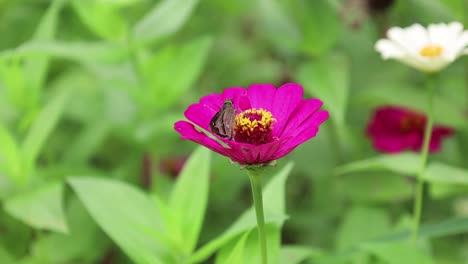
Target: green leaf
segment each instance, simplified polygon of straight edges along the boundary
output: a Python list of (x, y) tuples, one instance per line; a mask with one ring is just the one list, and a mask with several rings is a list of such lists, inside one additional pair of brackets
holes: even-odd
[(134, 40), (140, 43), (146, 43), (158, 40), (167, 37), (180, 29), (187, 20), (198, 2), (198, 0), (163, 0), (158, 3), (151, 11), (136, 24), (133, 30), (133, 36)]
[(405, 178), (390, 172), (360, 172), (353, 175), (349, 175), (349, 177), (341, 177), (337, 183), (338, 193), (342, 193), (344, 197), (348, 197), (355, 202), (391, 202), (389, 203), (402, 202), (411, 198), (413, 194), (413, 185)]
[(107, 4), (111, 4), (121, 6), (133, 5), (142, 1), (143, 0), (95, 0), (98, 2)]
[(366, 171), (371, 171), (388, 170), (396, 173), (405, 174), (409, 176), (416, 174), (418, 172), (420, 165), (420, 156), (416, 154), (407, 152), (406, 153), (387, 155), (383, 155), (365, 160), (357, 161), (342, 166), (335, 169), (335, 173), (339, 175), (344, 174), (355, 172)]
[(303, 34), (303, 41), (301, 47), (304, 51), (314, 56), (320, 56), (324, 54), (332, 48), (338, 40), (341, 31), (339, 18), (336, 11), (327, 0), (317, 0), (315, 1), (304, 1), (298, 4), (298, 8), (297, 11), (300, 12), (302, 20), (301, 23)]
[[(219, 252), (216, 259), (216, 263), (222, 264), (252, 263), (261, 263), (260, 254), (261, 254), (259, 237), (257, 229), (254, 228), (246, 232), (248, 235), (246, 240), (244, 241), (245, 234), (237, 241), (233, 241), (223, 246), (223, 247)], [(279, 260), (280, 240), (280, 227), (273, 224), (265, 225), (265, 230), (267, 242), (268, 263), (276, 264), (280, 264)]]
[(349, 82), (349, 67), (348, 62), (344, 56), (334, 55), (329, 57), (312, 61), (301, 66), (298, 73), (297, 80), (303, 85), (305, 90), (324, 101), (324, 106), (330, 113), (333, 118), (331, 119), (339, 125), (344, 125), (348, 98)]
[(56, 182), (41, 186), (38, 188), (31, 191), (21, 193), (5, 201), (4, 207), (7, 212), (14, 217), (24, 222), (33, 228), (44, 229), (65, 233), (67, 233), (68, 229), (64, 215), (62, 202), (63, 198), (63, 184), (60, 182)]
[(462, 21), (463, 21), (464, 17), (464, 10), (466, 10), (466, 1), (464, 0), (441, 0), (441, 4), (442, 3), (452, 12), (455, 17), (455, 20)]
[(258, 0), (258, 11), (262, 28), (261, 32), (264, 32), (271, 41), (280, 48), (287, 49), (292, 49), (296, 47), (300, 44), (301, 40), (301, 33), (298, 27), (288, 14), (284, 12), (285, 8), (276, 0)]
[(22, 181), (22, 157), (17, 143), (13, 137), (10, 133), (4, 126), (0, 125), (0, 171), (2, 171), (14, 182), (18, 184)]
[(0, 247), (0, 263), (5, 264), (15, 264), (15, 260), (14, 259), (6, 249), (1, 246)]
[(430, 255), (423, 251), (418, 247), (414, 246), (407, 242), (401, 242), (399, 243), (387, 243), (373, 244), (365, 245), (364, 249), (373, 254), (379, 259), (389, 264), (429, 264), (434, 263)]
[(199, 147), (191, 156), (188, 160), (179, 176), (170, 198), (169, 205), (172, 215), (172, 221), (171, 225), (176, 233), (173, 237), (178, 235), (179, 240), (187, 253), (191, 253), (194, 249), (198, 240), (204, 217), (208, 199), (211, 153), (211, 151), (204, 147)]
[(97, 263), (100, 258), (102, 258), (102, 253), (108, 248), (110, 241), (100, 229), (83, 207), (77, 197), (73, 196), (67, 204), (67, 222), (69, 225), (69, 230), (68, 234), (53, 233), (47, 234), (43, 234), (36, 239), (32, 245), (32, 251), (36, 257), (42, 259), (47, 263), (70, 263), (72, 259), (77, 263)]
[(98, 224), (121, 249), (136, 263), (153, 263), (157, 264), (172, 263), (170, 260), (170, 250), (168, 247), (170, 243), (167, 239), (167, 231), (155, 203), (145, 194), (139, 190), (125, 183), (109, 179), (90, 177), (71, 177), (68, 181), (71, 186), (92, 217)]
[(97, 35), (107, 40), (118, 40), (123, 38), (127, 31), (127, 26), (125, 20), (120, 16), (116, 5), (102, 1), (88, 0), (74, 0), (71, 2), (73, 7), (83, 22), (85, 24)]
[(70, 91), (69, 89), (64, 89), (66, 90), (59, 91), (42, 110), (34, 122), (30, 130), (26, 136), (22, 145), (22, 151), (28, 171), (33, 168), (35, 162), (46, 140), (58, 122), (60, 117), (64, 110), (64, 107), (68, 99)]
[(70, 144), (65, 151), (64, 156), (64, 161), (70, 164), (85, 164), (89, 159), (93, 155), (97, 152), (100, 145), (104, 140), (110, 131), (111, 127), (110, 123), (102, 119), (104, 118), (99, 117), (94, 120), (90, 120), (86, 127), (80, 133)]
[[(195, 81), (202, 69), (207, 57), (208, 52), (211, 46), (212, 39), (207, 37), (202, 37), (182, 45), (176, 46), (168, 46), (160, 50), (147, 61), (144, 66), (145, 78), (148, 83), (148, 93), (141, 93), (141, 100), (152, 107), (156, 107), (162, 109), (166, 108), (179, 100), (186, 91), (192, 87), (192, 83)], [(175, 74), (178, 78), (174, 78)]]
[[(437, 223), (426, 224), (420, 225), (420, 231), (418, 234), (420, 238), (429, 238), (427, 239), (437, 238), (464, 233), (468, 231), (468, 218), (462, 218), (458, 217), (445, 220)], [(371, 240), (366, 241), (363, 245), (370, 243), (384, 243), (402, 241), (408, 241), (411, 236), (411, 230), (403, 230), (389, 233)]]
[[(410, 8), (409, 12), (413, 15), (413, 21), (420, 21), (424, 24), (434, 23), (434, 21), (447, 22), (453, 21), (453, 15), (447, 7), (439, 0), (411, 0), (407, 2), (409, 2)], [(420, 12), (414, 12), (414, 10), (420, 10)]]
[[(65, 4), (65, 0), (56, 0), (51, 3), (48, 9), (40, 22), (32, 39), (32, 41), (50, 41), (54, 38), (58, 24), (59, 16), (61, 10)], [(42, 88), (46, 79), (49, 64), (49, 60), (46, 56), (41, 58), (26, 59), (25, 64), (25, 70), (34, 95), (37, 100), (39, 97), (39, 90), (42, 90)]]
[(436, 183), (464, 184), (464, 185), (468, 184), (468, 170), (463, 169), (454, 167), (438, 162), (434, 162), (429, 164), (424, 173), (424, 179), (429, 182)]
[(25, 75), (24, 67), (14, 52), (11, 57), (7, 59), (0, 60), (0, 79), (2, 86), (2, 96), (6, 97), (8, 103), (14, 106), (20, 112), (30, 108), (31, 106), (31, 101), (32, 97), (27, 93), (28, 89), (27, 84), (27, 78)]
[(242, 235), (238, 241), (232, 241), (237, 243), (231, 243), (234, 245), (230, 245), (223, 247), (227, 249), (225, 250), (221, 250), (218, 254), (216, 258), (216, 262), (214, 263), (225, 264), (232, 264), (243, 263), (244, 251), (246, 245), (247, 239), (252, 231), (253, 230), (248, 230)]
[(0, 58), (14, 58), (22, 56), (25, 57), (30, 56), (35, 57), (39, 57), (43, 55), (49, 55), (82, 63), (87, 66), (91, 63), (101, 62), (118, 62), (127, 56), (128, 51), (120, 46), (114, 44), (97, 42), (96, 43), (80, 42), (69, 42), (71, 43), (56, 41), (40, 41), (34, 42), (27, 42), (15, 49), (0, 52)]
[(337, 239), (337, 248), (341, 250), (350, 248), (356, 245), (360, 242), (368, 241), (370, 239), (375, 238), (385, 233), (388, 233), (390, 229), (390, 218), (384, 210), (368, 207), (353, 207), (346, 215), (344, 221), (339, 228)]
[[(278, 172), (266, 186), (263, 191), (264, 210), (266, 223), (273, 223), (280, 228), (287, 217), (285, 211), (285, 182), (293, 166), (292, 163), (288, 163), (280, 172)], [(207, 258), (219, 248), (241, 233), (256, 226), (257, 224), (254, 208), (252, 207), (246, 211), (224, 232), (219, 236), (205, 245), (194, 253), (190, 259), (190, 263), (199, 263)]]
[(324, 254), (321, 250), (308, 247), (298, 246), (283, 246), (280, 253), (280, 259), (281, 259), (280, 263), (296, 264), (300, 264), (301, 263), (305, 260), (314, 258), (322, 256)]
[(429, 190), (431, 198), (436, 199), (445, 199), (448, 197), (457, 195), (466, 194), (468, 191), (468, 185), (452, 184), (434, 182), (430, 182), (432, 183), (429, 186)]

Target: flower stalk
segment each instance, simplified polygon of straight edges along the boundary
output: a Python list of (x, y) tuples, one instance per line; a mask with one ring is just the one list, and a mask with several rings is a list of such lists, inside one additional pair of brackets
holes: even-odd
[(427, 79), (427, 117), (427, 121), (425, 130), (424, 137), (423, 145), (421, 153), (421, 163), (419, 171), (417, 175), (417, 184), (414, 202), (413, 223), (412, 233), (411, 238), (413, 244), (417, 243), (421, 216), (423, 201), (423, 183), (424, 185), (423, 175), (425, 171), (427, 162), (431, 137), (433, 126), (433, 105), (434, 81), (434, 76), (428, 74)]
[(262, 168), (250, 169), (250, 167), (247, 171), (250, 180), (253, 198), (254, 205), (256, 214), (257, 224), (258, 231), (260, 244), (261, 254), (261, 264), (268, 264), (267, 255), (267, 243), (265, 229), (265, 224), (263, 206), (262, 190), (261, 181), (263, 170)]

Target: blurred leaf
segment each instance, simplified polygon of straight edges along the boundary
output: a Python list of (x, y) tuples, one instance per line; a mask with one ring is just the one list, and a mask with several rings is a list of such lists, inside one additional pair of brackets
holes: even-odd
[(42, 110), (34, 122), (23, 142), (22, 146), (22, 150), (27, 168), (28, 168), (27, 172), (29, 173), (29, 169), (32, 169), (37, 158), (46, 140), (58, 122), (64, 110), (64, 107), (68, 99), (70, 92), (69, 88), (58, 92)]
[(86, 126), (79, 134), (78, 137), (73, 140), (67, 148), (64, 155), (64, 161), (73, 164), (84, 164), (91, 158), (93, 154), (97, 152), (98, 148), (103, 141), (109, 133), (111, 129), (110, 124), (106, 120), (102, 120), (102, 118), (96, 118), (96, 120), (91, 120)]
[(99, 3), (111, 4), (116, 5), (122, 6), (133, 5), (142, 1), (143, 0), (95, 0)]
[[(0, 223), (2, 227), (2, 233), (0, 237), (0, 244), (9, 252), (12, 257), (16, 258), (25, 254), (29, 249), (29, 245), (31, 237), (33, 233), (33, 229), (29, 226), (25, 224), (21, 221), (12, 216), (4, 210), (5, 202), (3, 202), (3, 207), (0, 211)], [(11, 242), (14, 241), (14, 243)]]
[(338, 231), (336, 244), (338, 249), (342, 250), (351, 248), (361, 242), (367, 241), (370, 239), (375, 238), (390, 231), (390, 220), (385, 210), (368, 207), (354, 207), (346, 214), (345, 218)]
[(194, 8), (198, 2), (198, 0), (162, 0), (144, 17), (137, 23), (133, 29), (134, 40), (139, 43), (146, 43), (158, 40), (167, 37), (180, 29), (190, 16)]
[[(410, 16), (412, 21), (419, 21), (424, 24), (434, 23), (434, 21), (443, 22), (449, 22), (453, 20), (451, 12), (440, 0), (409, 0), (409, 10), (407, 11)], [(419, 10), (421, 12), (415, 12), (415, 10)]]
[[(420, 228), (419, 236), (421, 239), (426, 238), (430, 239), (449, 236), (467, 232), (468, 230), (468, 218), (456, 217), (458, 218), (452, 218), (435, 223), (425, 224), (421, 225)], [(386, 234), (370, 240), (365, 242), (364, 244), (369, 243), (384, 243), (402, 241), (407, 241), (410, 239), (411, 235), (409, 228), (402, 231), (389, 232)]]
[(92, 217), (98, 224), (131, 259), (137, 263), (153, 263), (158, 264), (173, 263), (167, 259), (169, 252), (166, 230), (158, 210), (150, 198), (139, 190), (125, 183), (110, 179), (87, 177), (73, 177), (67, 180)]
[(338, 193), (342, 193), (342, 195), (356, 202), (388, 202), (392, 203), (400, 201), (400, 202), (411, 198), (413, 193), (413, 185), (404, 177), (387, 172), (360, 172), (351, 176), (339, 178), (339, 183), (337, 183), (339, 188)]
[(5, 264), (15, 264), (15, 260), (13, 258), (9, 253), (7, 250), (0, 246), (0, 263)]
[(318, 257), (324, 254), (321, 250), (303, 246), (295, 246), (289, 245), (291, 246), (283, 246), (280, 253), (280, 263), (297, 264), (301, 264), (304, 260), (313, 258)]
[(163, 109), (171, 105), (178, 100), (187, 90), (191, 88), (193, 82), (195, 81), (202, 69), (212, 42), (211, 38), (201, 37), (185, 44), (178, 46), (168, 46), (158, 51), (144, 66), (145, 78), (148, 82), (148, 87), (150, 94), (142, 93), (142, 100), (148, 100), (150, 105), (159, 109)]
[(172, 220), (171, 227), (176, 228), (172, 231), (178, 232), (172, 237), (178, 237), (183, 246), (184, 250), (189, 254), (193, 251), (198, 240), (204, 217), (208, 198), (211, 154), (210, 150), (204, 147), (198, 147), (198, 149), (192, 154), (185, 164), (183, 169), (178, 178), (170, 197), (169, 205), (172, 216)]
[[(253, 230), (247, 230), (237, 241), (233, 241), (232, 245), (228, 245), (224, 247), (220, 251), (217, 255), (215, 264), (216, 263), (223, 264), (232, 264), (243, 263), (244, 251), (246, 244), (247, 239), (252, 231)], [(228, 250), (223, 250), (225, 248)]]
[(128, 50), (121, 46), (115, 44), (96, 42), (97, 43), (79, 42), (73, 42), (71, 43), (55, 41), (49, 42), (27, 42), (15, 49), (0, 52), (0, 58), (14, 58), (20, 56), (32, 56), (36, 57), (42, 55), (49, 55), (82, 63), (88, 66), (89, 63), (104, 62), (114, 63), (120, 61), (127, 56)]
[[(52, 41), (56, 33), (59, 17), (60, 12), (66, 2), (65, 0), (56, 0), (52, 1), (48, 9), (39, 24), (33, 36), (32, 41)], [(46, 79), (49, 66), (49, 60), (47, 57), (28, 59), (25, 62), (25, 69), (28, 80), (31, 87), (30, 93), (37, 99), (39, 98), (39, 92), (42, 88)]]
[(456, 20), (461, 21), (463, 21), (465, 15), (464, 12), (466, 13), (467, 3), (466, 5), (466, 0), (441, 0), (440, 2), (444, 4), (450, 11), (454, 15)]
[(76, 197), (73, 197), (67, 206), (67, 223), (69, 223), (69, 234), (64, 234), (54, 233), (42, 235), (35, 240), (33, 246), (33, 255), (46, 260), (47, 263), (96, 263), (101, 256), (103, 251), (108, 247), (109, 241), (100, 230), (93, 220), (89, 215)]
[[(288, 163), (281, 171), (277, 173), (265, 187), (263, 191), (264, 210), (266, 223), (273, 223), (280, 228), (287, 217), (285, 213), (285, 182), (293, 166), (292, 163)], [(254, 209), (252, 206), (240, 216), (227, 230), (195, 252), (190, 259), (190, 263), (198, 263), (206, 259), (218, 249), (230, 241), (241, 233), (251, 228), (256, 227), (257, 223)]]
[(448, 197), (458, 195), (466, 194), (468, 191), (468, 186), (466, 185), (455, 184), (436, 182), (432, 182), (429, 186), (429, 191), (431, 198), (436, 199), (445, 199)]
[(389, 264), (429, 264), (434, 263), (429, 255), (418, 248), (407, 242), (403, 242), (399, 243), (389, 243), (373, 244), (365, 245), (364, 248), (368, 251), (373, 254), (379, 259)]
[(17, 143), (13, 137), (7, 129), (0, 124), (0, 171), (3, 171), (7, 177), (8, 177), (14, 182), (18, 183), (21, 181), (22, 165), (22, 157)]
[(339, 175), (344, 174), (355, 172), (364, 171), (371, 171), (388, 170), (396, 173), (405, 174), (409, 176), (413, 175), (418, 172), (420, 165), (420, 156), (416, 154), (408, 152), (405, 152), (400, 154), (382, 155), (377, 157), (371, 158), (364, 160), (352, 162), (340, 167), (335, 169), (335, 173)]
[(38, 188), (31, 191), (21, 193), (5, 201), (4, 208), (9, 214), (22, 221), (34, 228), (50, 230), (65, 233), (69, 232), (64, 215), (62, 202), (63, 198), (63, 186), (62, 182), (56, 182), (41, 186)]
[(465, 169), (453, 167), (442, 163), (434, 162), (429, 164), (425, 171), (424, 175), (424, 179), (427, 181), (437, 183), (465, 184), (468, 184), (468, 171)]
[(344, 125), (348, 98), (349, 82), (349, 67), (348, 62), (344, 56), (333, 55), (329, 57), (312, 61), (306, 64), (302, 65), (298, 72), (297, 80), (304, 86), (305, 90), (324, 101), (324, 108), (330, 111), (332, 117), (332, 121), (336, 122), (340, 126)]
[[(216, 259), (216, 263), (222, 264), (255, 263), (261, 263), (260, 254), (261, 253), (258, 232), (256, 228), (253, 228), (245, 233), (238, 241), (234, 240), (223, 246), (217, 255)], [(274, 224), (265, 225), (265, 228), (267, 243), (268, 263), (276, 264), (280, 264), (279, 260), (280, 240), (280, 228)], [(247, 234), (247, 239), (244, 238)]]
[(5, 96), (9, 103), (10, 103), (21, 112), (27, 109), (31, 106), (30, 101), (31, 98), (27, 92), (27, 77), (24, 72), (23, 67), (19, 59), (12, 53), (12, 57), (4, 60), (0, 60), (0, 80), (3, 85), (2, 90), (2, 97)]
[(72, 0), (72, 5), (80, 17), (84, 24), (85, 24), (97, 35), (107, 40), (118, 40), (123, 38), (127, 31), (127, 26), (125, 20), (119, 15), (117, 6), (112, 4), (101, 1), (89, 0)]
[(293, 49), (299, 45), (301, 40), (301, 35), (300, 31), (294, 21), (284, 11), (285, 9), (281, 5), (278, 0), (258, 0), (258, 10), (262, 24), (261, 24), (263, 31), (272, 41), (275, 44), (280, 48), (287, 50)]
[(301, 13), (301, 25), (303, 33), (303, 41), (301, 47), (303, 50), (313, 56), (321, 56), (331, 49), (336, 43), (340, 35), (341, 27), (340, 29), (341, 24), (336, 11), (327, 0), (316, 0), (314, 1), (300, 1), (297, 11)]

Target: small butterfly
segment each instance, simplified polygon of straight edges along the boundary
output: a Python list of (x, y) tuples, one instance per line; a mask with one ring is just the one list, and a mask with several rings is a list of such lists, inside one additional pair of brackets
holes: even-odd
[(235, 122), (235, 118), (236, 112), (233, 106), (232, 99), (227, 99), (223, 104), (221, 110), (214, 115), (210, 122), (210, 128), (212, 132), (220, 136), (220, 137), (232, 139), (233, 137), (233, 126)]

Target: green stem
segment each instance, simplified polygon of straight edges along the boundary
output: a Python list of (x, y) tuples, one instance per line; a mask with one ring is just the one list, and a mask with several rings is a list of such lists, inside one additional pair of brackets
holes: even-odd
[(263, 208), (262, 189), (261, 183), (262, 169), (257, 170), (253, 169), (247, 169), (250, 180), (252, 190), (253, 198), (254, 205), (256, 213), (257, 223), (261, 252), (262, 264), (268, 264), (267, 257), (267, 244), (265, 230), (265, 224)]
[(412, 243), (416, 244), (418, 237), (420, 222), (423, 200), (423, 176), (426, 166), (428, 157), (430, 141), (432, 132), (433, 124), (433, 104), (434, 76), (427, 76), (427, 88), (428, 92), (427, 99), (427, 121), (425, 129), (423, 145), (421, 155), (421, 163), (419, 171), (417, 175), (417, 184), (415, 197), (414, 202), (413, 223), (412, 236)]

